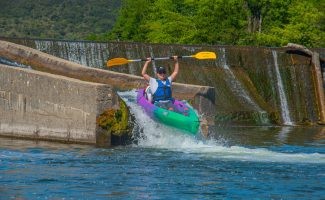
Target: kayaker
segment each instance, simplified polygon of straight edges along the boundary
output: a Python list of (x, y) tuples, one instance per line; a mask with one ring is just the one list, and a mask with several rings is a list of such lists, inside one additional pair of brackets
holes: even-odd
[(158, 106), (166, 109), (173, 110), (177, 112), (177, 107), (175, 107), (173, 103), (172, 92), (172, 83), (176, 78), (177, 75), (179, 71), (179, 67), (178, 58), (177, 56), (173, 56), (173, 58), (175, 62), (174, 69), (173, 73), (169, 76), (167, 77), (166, 73), (166, 69), (163, 67), (157, 67), (156, 70), (156, 77), (158, 78), (153, 78), (149, 76), (146, 72), (149, 64), (152, 60), (151, 58), (147, 58), (147, 60), (144, 65), (142, 71), (142, 75), (149, 83), (150, 88), (152, 96), (152, 103), (156, 104)]

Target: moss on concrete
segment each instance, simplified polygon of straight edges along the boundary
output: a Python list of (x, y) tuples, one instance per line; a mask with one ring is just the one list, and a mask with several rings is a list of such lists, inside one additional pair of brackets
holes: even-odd
[(110, 108), (106, 110), (98, 117), (97, 118), (97, 124), (105, 130), (106, 130), (113, 135), (117, 136), (121, 136), (128, 133), (129, 131), (129, 122), (128, 124), (129, 118), (129, 111), (124, 101), (120, 101), (120, 107), (121, 108), (117, 109)]

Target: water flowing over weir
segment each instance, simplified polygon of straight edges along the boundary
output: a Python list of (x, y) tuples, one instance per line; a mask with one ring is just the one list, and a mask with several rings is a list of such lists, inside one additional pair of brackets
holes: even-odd
[[(215, 101), (216, 105), (215, 118), (217, 122), (222, 122), (240, 124), (267, 124), (271, 123), (282, 124), (288, 122), (283, 117), (283, 100), (279, 95), (277, 72), (272, 51), (277, 53), (277, 61), (280, 75), (282, 78), (283, 92), (287, 102), (290, 119), (288, 121), (295, 124), (314, 123), (319, 119), (312, 73), (310, 58), (296, 54), (288, 54), (286, 48), (269, 48), (226, 46), (180, 45), (169, 45), (134, 43), (118, 42), (104, 43), (84, 41), (67, 41), (24, 39), (13, 39), (3, 38), (5, 40), (35, 48), (41, 51), (91, 67), (105, 68), (107, 59), (118, 57), (123, 57), (131, 59), (144, 58), (151, 56), (162, 57), (173, 55), (191, 55), (201, 51), (215, 51), (219, 57), (216, 61), (208, 60), (185, 59), (180, 61), (180, 72), (176, 82), (211, 86), (215, 88), (216, 94)], [(137, 75), (141, 75), (141, 70), (143, 63), (132, 63), (108, 69), (114, 71)], [(169, 74), (173, 69), (173, 62), (167, 61), (156, 61), (155, 65), (165, 65)], [(147, 73), (154, 74), (154, 68), (149, 68)]]
[(279, 93), (280, 100), (281, 106), (281, 115), (285, 125), (293, 125), (292, 121), (291, 120), (288, 108), (288, 105), (286, 96), (284, 92), (282, 80), (282, 78), (280, 74), (278, 63), (277, 54), (275, 50), (272, 50), (272, 53), (274, 58), (274, 62), (276, 74), (277, 80), (277, 85)]
[(5, 59), (0, 57), (0, 64), (4, 64), (10, 66), (18, 67), (23, 68), (31, 69), (31, 66), (27, 66), (20, 63), (15, 62), (10, 60)]
[[(137, 143), (133, 145), (136, 147), (145, 148), (164, 149), (169, 151), (182, 152), (188, 154), (198, 156), (224, 159), (227, 160), (235, 160), (259, 162), (271, 162), (298, 163), (325, 163), (325, 155), (318, 153), (309, 154), (303, 153), (287, 153), (277, 152), (262, 148), (249, 148), (235, 145), (234, 147), (227, 144), (227, 140), (221, 138), (205, 140), (199, 137), (201, 136), (195, 137), (185, 134), (178, 130), (156, 122), (146, 115), (144, 111), (136, 102), (136, 90), (131, 90), (133, 91), (119, 92), (120, 95), (130, 108), (131, 113), (135, 116), (136, 126), (133, 135)], [(280, 132), (279, 134), (285, 134), (286, 129)], [(291, 127), (283, 127), (287, 129)]]
[(230, 87), (234, 93), (238, 95), (243, 98), (244, 102), (242, 103), (248, 107), (251, 106), (253, 110), (256, 110), (260, 112), (262, 111), (260, 107), (255, 103), (247, 93), (247, 92), (235, 76), (227, 64), (226, 52), (225, 48), (222, 48), (220, 60), (222, 62), (222, 66), (225, 70), (225, 71), (229, 78), (226, 79), (229, 80)]

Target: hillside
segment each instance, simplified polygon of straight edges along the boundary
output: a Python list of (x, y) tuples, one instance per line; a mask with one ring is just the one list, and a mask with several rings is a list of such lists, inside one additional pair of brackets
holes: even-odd
[(118, 10), (121, 5), (120, 0), (36, 0), (12, 0), (10, 1), (0, 0), (0, 36), (15, 37), (47, 38), (60, 39), (83, 40), (91, 34), (100, 34), (111, 30), (116, 20), (118, 14)]
[(325, 1), (311, 0), (207, 0), (202, 1), (192, 0), (71, 0), (0, 0), (0, 36), (15, 37), (44, 38), (72, 40), (123, 41), (158, 43), (195, 44), (213, 44), (267, 46), (283, 46), (289, 42), (302, 44), (308, 47), (325, 47)]

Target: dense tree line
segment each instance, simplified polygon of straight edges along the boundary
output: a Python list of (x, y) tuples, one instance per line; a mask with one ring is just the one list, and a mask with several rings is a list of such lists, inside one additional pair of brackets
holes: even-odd
[(290, 42), (302, 44), (311, 47), (325, 47), (325, 0), (313, 0), (136, 0), (124, 0), (120, 12), (117, 22), (112, 30), (103, 34), (94, 34), (88, 39), (99, 40), (116, 40), (161, 43), (202, 44), (222, 44), (245, 45), (280, 46), (284, 45)]
[(325, 0), (319, 0), (121, 0), (70, 0), (14, 0), (8, 1), (0, 0), (0, 36), (64, 39), (75, 39), (80, 40), (85, 39), (105, 41), (132, 41), (158, 43), (203, 44), (261, 45), (266, 46), (281, 46), (290, 42), (299, 43), (311, 47), (325, 47)]
[(58, 39), (84, 39), (91, 34), (100, 34), (111, 30), (115, 23), (118, 14), (118, 10), (121, 5), (120, 0), (9, 0), (0, 0), (0, 36), (17, 37), (49, 38)]

